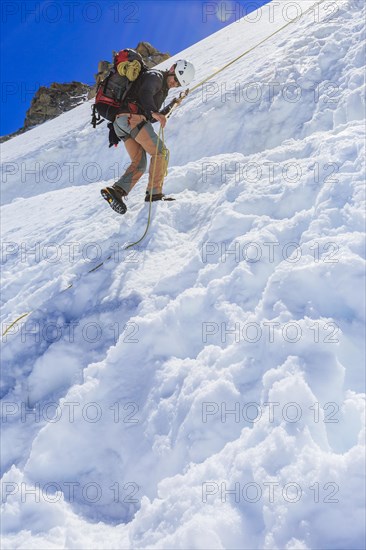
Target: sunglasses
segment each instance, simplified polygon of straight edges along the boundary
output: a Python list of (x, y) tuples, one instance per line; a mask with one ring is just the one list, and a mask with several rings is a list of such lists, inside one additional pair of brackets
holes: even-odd
[(176, 73), (169, 73), (168, 76), (172, 76), (173, 77), (175, 82), (180, 86), (180, 83), (175, 74)]

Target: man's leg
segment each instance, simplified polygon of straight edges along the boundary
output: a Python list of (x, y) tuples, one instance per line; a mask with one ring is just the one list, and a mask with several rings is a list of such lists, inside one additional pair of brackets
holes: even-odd
[(153, 189), (153, 194), (158, 194), (162, 193), (163, 180), (166, 172), (168, 161), (167, 161), (169, 152), (164, 145), (161, 139), (159, 139), (158, 149), (157, 147), (158, 139), (158, 135), (155, 133), (151, 123), (147, 122), (138, 133), (135, 137), (135, 141), (142, 146), (142, 147), (151, 157), (149, 169), (149, 180), (147, 190)]
[(144, 173), (147, 165), (146, 154), (142, 146), (137, 143), (133, 138), (129, 138), (123, 143), (131, 160), (131, 163), (125, 172), (115, 184), (123, 189), (127, 195)]
[(124, 140), (124, 144), (131, 161), (131, 163), (125, 172), (115, 184), (117, 186), (122, 188), (127, 195), (144, 173), (147, 165), (146, 154), (142, 146), (137, 143), (130, 134), (131, 130), (131, 127), (129, 123), (130, 115), (126, 114), (117, 118), (114, 124), (116, 134)]

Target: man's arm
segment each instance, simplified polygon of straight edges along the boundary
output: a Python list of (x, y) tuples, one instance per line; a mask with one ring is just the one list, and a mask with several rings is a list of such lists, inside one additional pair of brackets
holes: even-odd
[(159, 111), (159, 113), (166, 116), (167, 115), (170, 113), (174, 106), (174, 105), (178, 103), (178, 101), (175, 97), (168, 105)]
[(161, 126), (164, 128), (166, 124), (166, 119), (165, 115), (158, 112), (153, 112), (152, 115), (153, 119), (154, 119), (160, 122)]
[(152, 113), (152, 117), (156, 120), (159, 121), (163, 128), (165, 127), (167, 119), (167, 115), (170, 113), (174, 106), (174, 105), (178, 103), (178, 99), (173, 99), (169, 104), (158, 112), (156, 112)]

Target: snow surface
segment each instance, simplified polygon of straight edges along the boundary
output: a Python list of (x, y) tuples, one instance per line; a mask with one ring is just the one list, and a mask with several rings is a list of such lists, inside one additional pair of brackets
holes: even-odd
[[(364, 549), (364, 319), (364, 127), (365, 107), (364, 2), (356, 0), (322, 3), (192, 93), (170, 119), (164, 135), (171, 154), (165, 190), (179, 199), (174, 203), (153, 205), (153, 224), (144, 242), (135, 250), (123, 251), (123, 245), (138, 238), (146, 228), (147, 208), (143, 201), (147, 174), (128, 197), (128, 212), (122, 219), (106, 206), (98, 194), (102, 185), (113, 182), (128, 160), (122, 146), (108, 150), (105, 124), (91, 129), (88, 102), (2, 145), (3, 330), (22, 313), (32, 311), (2, 338), (2, 403), (3, 547), (31, 549), (139, 548), (158, 549)], [(227, 27), (175, 57), (189, 57), (197, 67), (196, 83), (282, 27), (295, 12), (282, 1)], [(316, 2), (301, 0), (303, 13)], [(101, 269), (88, 272), (111, 254)]]

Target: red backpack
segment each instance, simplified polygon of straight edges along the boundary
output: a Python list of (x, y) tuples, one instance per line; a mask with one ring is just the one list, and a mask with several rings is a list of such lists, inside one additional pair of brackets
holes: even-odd
[[(140, 54), (132, 49), (125, 49), (120, 51), (115, 55), (113, 67), (105, 78), (98, 86), (94, 104), (92, 108), (93, 113), (91, 123), (94, 127), (105, 119), (113, 123), (116, 116), (133, 84), (142, 74), (147, 68)], [(126, 76), (122, 76), (118, 71), (117, 67), (122, 63), (128, 68), (131, 62), (134, 62), (134, 79), (132, 80)], [(135, 76), (137, 72), (139, 76)]]

